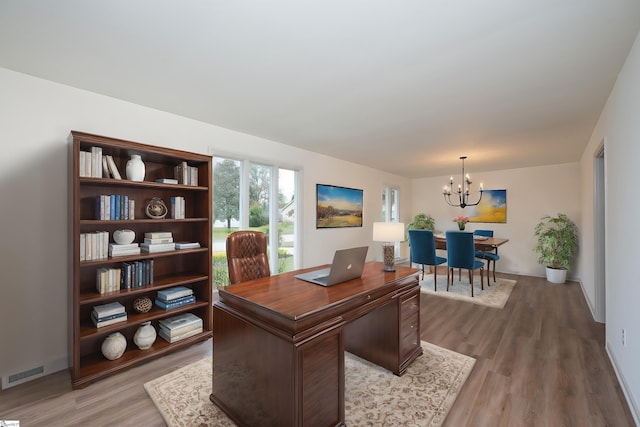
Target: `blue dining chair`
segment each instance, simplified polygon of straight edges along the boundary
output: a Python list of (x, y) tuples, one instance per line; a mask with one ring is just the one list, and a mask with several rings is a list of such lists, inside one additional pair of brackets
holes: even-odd
[(462, 231), (447, 231), (446, 234), (448, 271), (447, 288), (447, 292), (449, 289), (449, 274), (451, 277), (451, 283), (453, 283), (453, 268), (464, 269), (468, 270), (469, 280), (471, 287), (471, 296), (474, 297), (474, 290), (473, 281), (474, 271), (480, 269), (481, 289), (484, 289), (483, 285), (484, 281), (484, 262), (475, 259), (475, 251), (473, 233)]
[(411, 263), (420, 264), (422, 271), (422, 279), (424, 279), (424, 265), (434, 266), (434, 291), (437, 291), (437, 266), (445, 263), (447, 259), (436, 255), (435, 241), (433, 233), (431, 230), (416, 229), (414, 230), (409, 230), (410, 252)]
[[(496, 261), (500, 259), (500, 257), (498, 254), (498, 247), (493, 247), (492, 249), (483, 251), (475, 251), (475, 257), (478, 258), (485, 259), (487, 262), (487, 283), (489, 286), (489, 276), (488, 278), (491, 263), (493, 263), (493, 278), (496, 283)], [(475, 230), (473, 235), (480, 236), (489, 237), (493, 237), (493, 230)]]

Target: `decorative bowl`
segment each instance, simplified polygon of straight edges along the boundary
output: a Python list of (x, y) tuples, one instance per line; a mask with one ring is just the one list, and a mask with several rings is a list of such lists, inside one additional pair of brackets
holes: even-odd
[(129, 244), (133, 242), (135, 238), (135, 233), (133, 230), (127, 229), (123, 229), (121, 230), (115, 230), (113, 234), (113, 238), (116, 244)]

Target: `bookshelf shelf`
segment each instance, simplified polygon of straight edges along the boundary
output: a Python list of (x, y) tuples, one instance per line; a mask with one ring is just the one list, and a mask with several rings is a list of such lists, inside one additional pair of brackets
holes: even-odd
[[(74, 388), (84, 387), (96, 381), (147, 361), (212, 337), (212, 199), (212, 162), (210, 156), (74, 131), (69, 136), (71, 170), (70, 175), (70, 238), (72, 242), (69, 258), (72, 272), (71, 298), (72, 316), (71, 322), (72, 384)], [(195, 249), (184, 249), (105, 258), (88, 261), (80, 260), (80, 234), (108, 231), (109, 243), (113, 242), (113, 232), (120, 229), (132, 229), (136, 235), (134, 242), (141, 243), (148, 232), (170, 232), (175, 241), (198, 241), (202, 247)], [(149, 350), (139, 350), (133, 342), (133, 336), (141, 323), (149, 320), (158, 331), (158, 321), (183, 313), (192, 313), (203, 320), (203, 332), (170, 344), (159, 336)], [(153, 283), (142, 287), (134, 287), (101, 294), (96, 289), (96, 272), (99, 268), (118, 269), (125, 263), (148, 260), (153, 258)], [(146, 313), (138, 313), (133, 308), (134, 299), (145, 296), (154, 301), (158, 291), (176, 286), (184, 286), (192, 289), (197, 302), (167, 311), (156, 306)], [(80, 151), (88, 152), (94, 147), (99, 148), (104, 156), (110, 156), (122, 179), (81, 176)], [(135, 202), (132, 219), (96, 220), (96, 199), (102, 195), (124, 196)], [(184, 219), (173, 219), (168, 216), (162, 219), (148, 218), (145, 213), (145, 203), (156, 197), (161, 198), (169, 208), (170, 197), (181, 197), (184, 201)], [(127, 313), (126, 321), (98, 328), (93, 325), (90, 316), (94, 306), (117, 301), (124, 306)], [(127, 340), (127, 348), (122, 357), (112, 361), (106, 359), (101, 352), (102, 341), (113, 332), (121, 332)], [(173, 178), (176, 167), (186, 163), (197, 178), (197, 185), (158, 183), (156, 179)], [(146, 167), (144, 182), (126, 180), (126, 164), (133, 154), (140, 155)]]

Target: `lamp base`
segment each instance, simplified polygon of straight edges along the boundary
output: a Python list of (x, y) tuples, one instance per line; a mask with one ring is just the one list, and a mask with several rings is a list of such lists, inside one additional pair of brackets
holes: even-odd
[(394, 245), (390, 243), (384, 243), (383, 246), (383, 262), (384, 266), (383, 270), (391, 272), (397, 271), (395, 269), (395, 260)]

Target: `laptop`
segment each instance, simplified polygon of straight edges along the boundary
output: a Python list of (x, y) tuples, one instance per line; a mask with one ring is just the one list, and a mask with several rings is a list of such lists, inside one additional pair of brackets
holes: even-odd
[(330, 286), (360, 277), (363, 271), (368, 249), (368, 246), (338, 250), (335, 252), (332, 264), (330, 268), (326, 268), (296, 275), (295, 278), (323, 286)]

